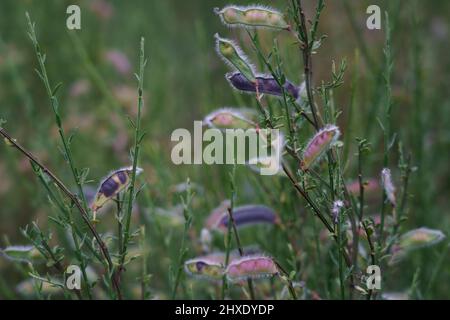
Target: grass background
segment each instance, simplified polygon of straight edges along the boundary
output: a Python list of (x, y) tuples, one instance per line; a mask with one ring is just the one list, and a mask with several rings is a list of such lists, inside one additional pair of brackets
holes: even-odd
[[(125, 117), (136, 111), (136, 83), (133, 73), (138, 69), (139, 39), (144, 35), (149, 62), (145, 76), (145, 107), (142, 125), (147, 132), (140, 160), (145, 173), (139, 180), (149, 184), (139, 202), (139, 213), (134, 217), (133, 226), (147, 224), (149, 254), (150, 290), (153, 297), (168, 298), (170, 290), (167, 268), (177, 258), (182, 227), (177, 219), (162, 219), (154, 214), (160, 208), (175, 212), (180, 200), (173, 187), (189, 178), (200, 187), (193, 203), (194, 223), (189, 235), (189, 258), (200, 253), (197, 238), (208, 213), (230, 194), (228, 176), (231, 166), (174, 166), (170, 159), (170, 133), (177, 128), (192, 128), (193, 121), (202, 119), (208, 112), (223, 106), (256, 106), (250, 97), (235, 94), (223, 77), (227, 69), (217, 56), (213, 47), (213, 36), (216, 32), (239, 40), (243, 47), (251, 47), (245, 32), (224, 27), (213, 13), (213, 8), (227, 3), (223, 1), (108, 1), (112, 9), (111, 17), (105, 18), (92, 9), (93, 1), (75, 1), (82, 9), (82, 31), (67, 31), (65, 10), (72, 1), (25, 1), (7, 0), (0, 2), (0, 117), (9, 121), (5, 126), (14, 137), (39, 157), (65, 181), (71, 181), (70, 173), (58, 148), (57, 130), (44, 89), (34, 70), (36, 63), (33, 49), (26, 33), (25, 11), (29, 12), (36, 24), (41, 46), (47, 55), (46, 66), (54, 85), (61, 80), (63, 85), (58, 94), (66, 131), (78, 131), (73, 146), (74, 158), (79, 167), (89, 167), (93, 188), (109, 171), (129, 164), (128, 154), (132, 143), (132, 131)], [(449, 190), (450, 104), (448, 89), (450, 84), (449, 25), (446, 14), (450, 9), (448, 1), (365, 1), (327, 1), (319, 30), (328, 37), (314, 58), (314, 77), (316, 84), (330, 78), (332, 59), (338, 63), (346, 57), (348, 66), (344, 85), (334, 93), (335, 105), (343, 111), (338, 121), (346, 143), (345, 178), (356, 179), (355, 137), (365, 137), (371, 142), (373, 151), (365, 163), (365, 175), (377, 177), (382, 167), (382, 133), (376, 120), (382, 109), (384, 91), (380, 77), (383, 58), (384, 31), (365, 29), (366, 7), (374, 3), (390, 13), (393, 26), (393, 48), (395, 64), (392, 85), (394, 103), (391, 127), (412, 157), (412, 163), (418, 169), (412, 174), (407, 221), (401, 230), (424, 226), (440, 229), (449, 234)], [(336, 269), (326, 252), (328, 244), (322, 243), (322, 254), (316, 251), (320, 226), (296, 195), (287, 180), (257, 176), (244, 167), (237, 167), (237, 204), (258, 203), (269, 205), (293, 225), (287, 233), (295, 238), (300, 250), (295, 254), (302, 279), (323, 298), (337, 298)], [(54, 228), (46, 216), (54, 214), (29, 164), (12, 149), (0, 145), (0, 245), (26, 243), (18, 229), (35, 220), (44, 228)], [(413, 287), (417, 298), (448, 298), (450, 293), (449, 247), (447, 239), (438, 246), (418, 252), (400, 265), (388, 270), (383, 282), (384, 291), (405, 291)], [(268, 227), (255, 227), (241, 233), (244, 245), (255, 244), (278, 257), (287, 266), (290, 255), (283, 234)], [(276, 33), (284, 60), (284, 72), (293, 82), (300, 83), (302, 68), (300, 52), (288, 36)], [(0, 298), (25, 297), (14, 288), (24, 278), (10, 262), (0, 258)], [(180, 298), (214, 298), (215, 287), (183, 277)], [(130, 59), (133, 71), (126, 74), (119, 74), (103, 56), (107, 50), (120, 50)], [(137, 262), (130, 265), (123, 280), (129, 297), (137, 298), (139, 266)], [(113, 213), (101, 215), (100, 233), (115, 232)], [(274, 33), (260, 31), (263, 48), (270, 50)], [(87, 85), (87, 92), (74, 98), (70, 88), (81, 81)], [(281, 9), (286, 7), (285, 1), (261, 1)], [(264, 297), (269, 287), (261, 283), (257, 296)], [(311, 17), (314, 11), (313, 2), (308, 0), (306, 12)], [(223, 247), (223, 239), (215, 237), (217, 247)], [(400, 181), (398, 171), (393, 170), (395, 181)], [(399, 159), (395, 150), (393, 164)], [(242, 297), (237, 289), (234, 297)], [(307, 139), (309, 132), (300, 138)], [(251, 4), (243, 0), (239, 4)]]

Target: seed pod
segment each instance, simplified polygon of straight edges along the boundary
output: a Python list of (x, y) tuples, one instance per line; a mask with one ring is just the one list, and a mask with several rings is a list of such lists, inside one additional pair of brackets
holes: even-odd
[(216, 49), (220, 57), (232, 68), (237, 70), (242, 73), (243, 76), (250, 81), (255, 81), (255, 69), (253, 65), (249, 61), (249, 60), (237, 44), (230, 40), (222, 38), (216, 33), (215, 35), (216, 43)]
[(328, 125), (315, 134), (304, 150), (303, 157), (301, 165), (301, 169), (305, 171), (315, 164), (321, 157), (331, 146), (338, 138), (340, 134), (339, 128), (334, 125)]
[[(126, 167), (113, 172), (107, 177), (101, 183), (91, 207), (95, 214), (103, 205), (114, 197), (122, 191), (128, 186), (131, 181), (132, 167)], [(143, 170), (137, 167), (136, 174), (140, 174)]]
[(230, 263), (226, 269), (225, 272), (228, 280), (232, 282), (239, 282), (246, 279), (255, 279), (267, 277), (271, 277), (279, 274), (279, 270), (276, 264), (272, 258), (265, 256), (255, 255), (253, 256), (245, 256), (241, 258), (235, 260)]
[(290, 26), (286, 21), (284, 15), (278, 11), (268, 7), (254, 5), (246, 7), (232, 6), (227, 6), (222, 9), (216, 8), (214, 10), (217, 15), (219, 15), (224, 24), (230, 26), (240, 26), (261, 27), (290, 30)]
[(384, 168), (381, 173), (381, 176), (382, 184), (388, 199), (392, 205), (392, 206), (396, 206), (395, 186), (393, 185), (391, 173), (390, 169), (386, 168)]
[(226, 108), (222, 108), (215, 111), (207, 115), (203, 121), (206, 125), (212, 128), (223, 129), (246, 129), (255, 128), (257, 125), (255, 121), (256, 119), (256, 113), (249, 109)]
[(39, 257), (39, 253), (37, 249), (36, 250), (34, 246), (9, 246), (3, 249), (0, 249), (0, 254), (9, 260), (13, 261), (22, 262), (28, 262), (35, 258)]
[[(233, 217), (237, 228), (241, 228), (247, 226), (264, 223), (265, 224), (274, 224), (278, 223), (278, 218), (274, 211), (266, 206), (258, 205), (247, 205), (245, 206), (238, 207), (233, 210)], [(222, 208), (221, 212), (215, 211), (208, 219), (207, 223), (209, 228), (214, 230), (218, 230), (224, 232), (228, 229), (229, 217), (228, 213), (227, 208)]]
[(443, 240), (445, 236), (442, 231), (430, 229), (423, 227), (418, 229), (412, 230), (401, 236), (399, 242), (399, 246), (404, 249), (409, 250), (413, 250), (434, 245), (438, 243)]
[(277, 157), (273, 156), (269, 156), (265, 157), (258, 157), (249, 159), (249, 160), (247, 164), (251, 170), (252, 170), (258, 173), (263, 174), (263, 172), (267, 172), (263, 175), (272, 175), (285, 176), (284, 172), (282, 171), (282, 167), (280, 161)]
[(405, 258), (411, 252), (415, 250), (423, 248), (432, 246), (442, 241), (445, 237), (442, 231), (430, 229), (425, 227), (420, 228), (412, 230), (402, 235), (399, 240), (397, 244), (392, 247), (392, 256), (389, 262), (390, 265), (396, 264)]
[(190, 260), (187, 260), (184, 265), (185, 272), (192, 276), (208, 280), (221, 280), (224, 274), (225, 269), (224, 267), (225, 255), (218, 253), (220, 254), (212, 254), (207, 256), (195, 258)]
[[(283, 89), (279, 85), (275, 79), (270, 75), (256, 75), (255, 77), (256, 81), (249, 81), (242, 73), (238, 72), (232, 72), (226, 74), (226, 78), (232, 87), (242, 92), (255, 92), (263, 93), (280, 97), (283, 96)], [(283, 86), (284, 90), (288, 95), (292, 96), (295, 100), (300, 101), (302, 97), (302, 93), (305, 89), (305, 84), (297, 86), (287, 80), (286, 80)]]

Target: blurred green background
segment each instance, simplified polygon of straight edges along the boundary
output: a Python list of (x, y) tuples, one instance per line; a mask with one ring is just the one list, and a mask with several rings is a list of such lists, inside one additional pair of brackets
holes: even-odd
[[(47, 55), (46, 66), (53, 85), (62, 81), (59, 97), (66, 130), (78, 132), (73, 144), (74, 157), (78, 167), (89, 167), (93, 188), (109, 171), (129, 164), (129, 150), (133, 141), (127, 115), (135, 116), (137, 84), (133, 73), (138, 70), (139, 38), (145, 36), (148, 65), (145, 76), (145, 105), (143, 126), (147, 133), (140, 162), (145, 171), (144, 179), (148, 184), (147, 194), (153, 208), (170, 208), (180, 202), (173, 186), (185, 181), (187, 177), (204, 189), (197, 196), (193, 231), (197, 235), (208, 212), (229, 196), (228, 166), (174, 166), (170, 160), (170, 133), (177, 128), (192, 129), (193, 121), (202, 119), (209, 112), (223, 106), (255, 106), (251, 97), (234, 93), (223, 76), (228, 70), (215, 53), (213, 36), (216, 32), (238, 40), (245, 49), (251, 46), (245, 32), (224, 27), (213, 13), (213, 8), (225, 5), (225, 1), (208, 0), (132, 1), (52, 1), (2, 0), (0, 4), (0, 117), (8, 121), (4, 126), (20, 142), (36, 155), (70, 185), (71, 175), (58, 148), (59, 142), (53, 116), (42, 84), (34, 69), (37, 65), (33, 49), (27, 34), (25, 11), (29, 12), (35, 22), (41, 47)], [(365, 137), (371, 142), (373, 151), (365, 168), (365, 175), (377, 177), (382, 165), (381, 131), (376, 119), (382, 109), (384, 90), (380, 77), (383, 60), (384, 30), (368, 30), (365, 26), (367, 5), (376, 4), (390, 13), (393, 30), (393, 48), (395, 64), (393, 76), (394, 103), (392, 129), (401, 140), (406, 152), (411, 152), (413, 165), (418, 169), (412, 174), (407, 226), (438, 228), (448, 235), (450, 230), (449, 194), (450, 102), (448, 91), (450, 85), (449, 22), (450, 3), (446, 1), (327, 1), (319, 30), (328, 36), (313, 60), (314, 80), (317, 85), (331, 77), (332, 60), (338, 63), (346, 57), (348, 66), (344, 86), (335, 92), (335, 104), (344, 111), (339, 120), (347, 150), (346, 179), (356, 179), (355, 137)], [(26, 160), (13, 149), (0, 144), (0, 245), (25, 243), (19, 229), (34, 220), (45, 226), (51, 213), (46, 197)], [(450, 273), (447, 240), (445, 244), (414, 256), (412, 260), (393, 271), (386, 285), (391, 291), (407, 290), (417, 272), (424, 298), (450, 298)], [(297, 197), (288, 183), (255, 176), (244, 168), (238, 168), (238, 203), (265, 203), (282, 211), (297, 210)], [(150, 269), (156, 279), (153, 283), (155, 292), (164, 292), (166, 285), (165, 260), (177, 255), (176, 249), (167, 251), (167, 237), (177, 237), (177, 228), (162, 225), (159, 231), (150, 229), (151, 237)], [(284, 70), (290, 80), (299, 84), (302, 73), (301, 56), (291, 38), (285, 34), (260, 31), (263, 48), (271, 50), (273, 36), (277, 36), (284, 60)], [(22, 278), (8, 261), (0, 258), (0, 297), (17, 297), (14, 287)], [(82, 11), (80, 32), (66, 29), (66, 7), (77, 3)], [(263, 228), (263, 233), (243, 241), (256, 243), (267, 249), (273, 245), (263, 239), (272, 232)], [(283, 10), (288, 1), (260, 1)], [(305, 0), (307, 14), (312, 17), (315, 2)], [(273, 194), (265, 195), (259, 187), (274, 187)], [(238, 4), (249, 4), (255, 1), (240, 0)], [(393, 162), (399, 160), (396, 150)], [(99, 228), (109, 230), (107, 223)], [(249, 56), (257, 60), (248, 48)], [(442, 267), (434, 268), (439, 260)], [(394, 172), (397, 182), (401, 178)]]

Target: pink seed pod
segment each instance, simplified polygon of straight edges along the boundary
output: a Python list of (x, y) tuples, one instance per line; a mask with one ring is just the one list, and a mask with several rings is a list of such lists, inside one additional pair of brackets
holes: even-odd
[(248, 129), (257, 127), (256, 119), (258, 115), (253, 110), (244, 108), (227, 108), (229, 107), (216, 110), (207, 115), (203, 120), (204, 124), (211, 128), (222, 129)]
[(225, 271), (228, 280), (235, 283), (247, 279), (255, 279), (268, 277), (272, 277), (279, 274), (280, 272), (276, 264), (271, 257), (264, 256), (260, 255), (256, 255), (252, 256), (246, 256), (232, 261), (228, 266)]
[[(258, 205), (247, 205), (245, 206), (238, 207), (233, 210), (233, 218), (237, 228), (259, 224), (278, 224), (278, 218), (274, 211), (266, 206)], [(226, 232), (228, 230), (229, 216), (226, 206), (219, 214), (219, 211), (215, 211), (206, 222), (209, 224), (209, 228), (213, 230), (218, 230), (222, 232)]]
[(315, 163), (316, 164), (323, 154), (330, 149), (331, 145), (336, 142), (340, 135), (340, 132), (338, 127), (334, 125), (326, 125), (323, 129), (316, 133), (304, 149), (302, 162), (301, 165), (301, 170), (305, 171), (312, 167)]
[(390, 169), (386, 168), (384, 168), (381, 173), (381, 178), (382, 184), (386, 194), (389, 201), (392, 205), (394, 208), (396, 205), (396, 199), (395, 192), (396, 190), (394, 185), (393, 185), (391, 173)]
[(392, 247), (392, 256), (389, 262), (390, 265), (396, 264), (408, 256), (409, 253), (418, 249), (432, 246), (444, 240), (446, 236), (442, 231), (438, 230), (431, 229), (424, 227), (412, 230), (402, 235), (399, 240), (397, 244)]
[(224, 24), (231, 27), (239, 26), (252, 27), (258, 28), (259, 27), (286, 30), (291, 29), (283, 14), (273, 8), (257, 5), (250, 6), (227, 6), (222, 9), (215, 8), (214, 11), (221, 19)]

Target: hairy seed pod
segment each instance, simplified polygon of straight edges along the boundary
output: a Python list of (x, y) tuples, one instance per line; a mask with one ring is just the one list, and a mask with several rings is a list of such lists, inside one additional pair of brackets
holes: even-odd
[(255, 128), (257, 125), (255, 121), (257, 116), (255, 112), (249, 109), (227, 108), (222, 108), (212, 112), (205, 117), (203, 121), (205, 124), (211, 128), (222, 129), (246, 129)]
[(391, 172), (389, 168), (384, 168), (381, 173), (381, 178), (383, 187), (385, 191), (387, 197), (390, 203), (395, 207), (396, 205), (395, 186), (393, 185)]
[(224, 254), (219, 253), (217, 254), (213, 254), (188, 260), (184, 264), (184, 268), (186, 273), (192, 276), (203, 279), (216, 281), (222, 279), (225, 271), (224, 264), (225, 258)]
[(39, 251), (33, 246), (9, 246), (3, 249), (0, 249), (0, 255), (3, 256), (7, 259), (12, 261), (23, 262), (28, 262), (35, 258), (38, 258), (40, 255)]
[(256, 75), (255, 77), (256, 81), (249, 81), (242, 73), (238, 72), (231, 72), (226, 74), (226, 78), (232, 87), (242, 92), (246, 92), (248, 93), (255, 92), (263, 93), (280, 97), (284, 96), (283, 95), (283, 88), (288, 96), (292, 96), (296, 101), (301, 101), (302, 97), (302, 93), (305, 89), (305, 85), (303, 82), (301, 86), (297, 86), (287, 80), (285, 82), (282, 89), (275, 79), (270, 75)]
[[(247, 226), (258, 224), (274, 224), (278, 223), (278, 217), (272, 209), (265, 206), (259, 205), (246, 205), (244, 206), (236, 207), (233, 211), (233, 218), (235, 222), (237, 228), (241, 228)], [(208, 220), (207, 219), (208, 228), (224, 232), (228, 229), (229, 217), (227, 207), (223, 208), (222, 206), (221, 211), (214, 211)]]
[[(101, 183), (91, 207), (94, 213), (95, 213), (109, 201), (122, 191), (128, 186), (131, 181), (131, 177), (133, 168), (131, 167), (126, 167), (113, 172), (104, 179)], [(137, 167), (136, 174), (140, 174), (143, 170)]]
[(442, 231), (438, 230), (431, 229), (424, 227), (412, 230), (402, 235), (399, 240), (397, 244), (392, 247), (392, 256), (389, 262), (390, 265), (396, 264), (405, 258), (411, 252), (415, 250), (423, 248), (432, 246), (442, 241), (446, 237)]
[(445, 237), (442, 231), (430, 229), (425, 227), (422, 227), (408, 232), (401, 236), (399, 240), (399, 246), (404, 249), (411, 250), (427, 247), (434, 245), (442, 241)]
[(222, 38), (216, 33), (215, 35), (216, 43), (216, 49), (220, 57), (232, 68), (237, 70), (242, 73), (243, 76), (250, 81), (255, 81), (255, 68), (249, 61), (247, 57), (236, 43), (231, 40)]
[(229, 199), (222, 201), (219, 206), (212, 210), (211, 214), (210, 214), (206, 220), (205, 224), (205, 228), (212, 230), (216, 228), (216, 226), (222, 217), (227, 211), (231, 204), (231, 202)]
[(304, 150), (303, 157), (301, 165), (301, 170), (305, 171), (318, 162), (322, 155), (326, 153), (334, 142), (339, 138), (340, 132), (338, 127), (334, 125), (328, 125), (314, 135), (314, 136), (307, 145)]
[(257, 5), (244, 7), (238, 6), (227, 6), (222, 9), (216, 8), (214, 10), (217, 15), (219, 15), (224, 24), (230, 26), (240, 26), (261, 27), (290, 30), (290, 26), (285, 19), (284, 15), (278, 11), (271, 8)]
[(279, 274), (279, 270), (276, 264), (272, 258), (266, 256), (256, 255), (251, 256), (246, 256), (232, 261), (228, 266), (225, 271), (228, 280), (232, 282), (239, 282), (246, 279), (255, 279), (267, 277), (271, 277)]

